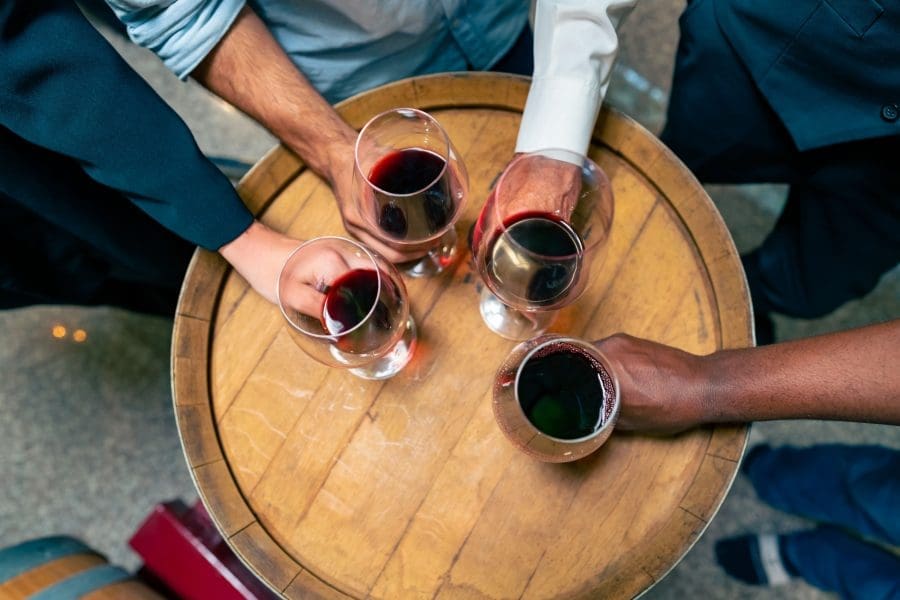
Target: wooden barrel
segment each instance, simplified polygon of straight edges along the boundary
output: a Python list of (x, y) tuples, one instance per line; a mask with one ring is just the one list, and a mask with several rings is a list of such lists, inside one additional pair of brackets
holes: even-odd
[[(186, 277), (173, 330), (173, 389), (177, 423), (190, 469), (203, 499), (231, 547), (269, 586), (287, 598), (625, 598), (637, 595), (663, 577), (699, 538), (721, 503), (736, 472), (745, 443), (746, 427), (715, 426), (667, 438), (615, 433), (599, 451), (584, 460), (562, 465), (542, 464), (514, 448), (499, 431), (490, 407), (494, 372), (514, 344), (493, 334), (483, 324), (478, 308), (479, 277), (464, 250), (458, 264), (437, 278), (406, 280), (420, 341), (414, 359), (399, 375), (374, 383), (315, 362), (294, 345), (279, 310), (255, 293), (217, 254), (199, 251)], [(718, 213), (696, 178), (650, 133), (626, 116), (606, 109), (599, 118), (589, 154), (609, 175), (616, 199), (615, 217), (605, 251), (591, 264), (591, 281), (582, 298), (562, 312), (551, 330), (593, 340), (621, 331), (701, 353), (753, 344), (749, 297), (737, 252)], [(463, 240), (495, 179), (511, 158), (528, 86), (527, 79), (490, 73), (414, 78), (365, 93), (338, 106), (342, 116), (358, 129), (372, 116), (391, 107), (409, 106), (429, 111), (444, 126), (468, 166), (471, 197), (457, 228)], [(299, 238), (345, 234), (330, 188), (281, 146), (260, 161), (238, 187), (246, 203), (266, 224)]]
[(132, 579), (126, 570), (108, 563), (104, 557), (77, 539), (64, 536), (53, 536), (27, 541), (0, 551), (0, 600), (118, 600), (162, 600), (160, 596), (138, 581)]

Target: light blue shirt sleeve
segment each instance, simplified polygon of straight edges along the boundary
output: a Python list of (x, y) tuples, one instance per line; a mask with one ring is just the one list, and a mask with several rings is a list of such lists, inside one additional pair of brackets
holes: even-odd
[(185, 79), (225, 35), (245, 3), (245, 0), (106, 0), (121, 22), (126, 26), (129, 36), (135, 43), (156, 53), (166, 66), (180, 78)]

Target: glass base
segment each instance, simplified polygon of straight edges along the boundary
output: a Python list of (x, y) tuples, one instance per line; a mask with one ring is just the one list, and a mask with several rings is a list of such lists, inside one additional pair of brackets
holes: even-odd
[(375, 361), (360, 367), (349, 369), (349, 372), (358, 377), (370, 380), (383, 380), (394, 376), (408, 364), (414, 354), (417, 338), (417, 332), (415, 322), (410, 314), (408, 319), (403, 337), (383, 356)]
[(442, 272), (454, 262), (458, 253), (457, 246), (458, 236), (453, 226), (438, 240), (438, 245), (422, 258), (408, 263), (397, 265), (400, 270), (406, 275), (417, 278), (434, 276)]
[(529, 339), (543, 332), (552, 324), (556, 317), (556, 311), (545, 311), (537, 312), (517, 310), (506, 305), (486, 287), (481, 290), (479, 308), (483, 319), (488, 328), (502, 337), (517, 341)]

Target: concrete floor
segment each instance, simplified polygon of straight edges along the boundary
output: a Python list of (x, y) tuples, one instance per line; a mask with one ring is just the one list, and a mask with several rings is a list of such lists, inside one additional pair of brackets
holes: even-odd
[[(6, 482), (0, 489), (0, 547), (46, 534), (67, 533), (84, 539), (118, 563), (133, 569), (139, 562), (127, 546), (127, 538), (156, 502), (179, 497), (190, 501), (197, 497), (184, 463), (172, 415), (169, 376), (170, 321), (109, 308), (43, 307), (0, 312), (0, 469)], [(656, 600), (704, 597), (709, 600), (791, 598), (812, 600), (831, 597), (799, 582), (775, 591), (744, 586), (725, 576), (713, 562), (713, 542), (721, 537), (748, 531), (785, 531), (804, 526), (804, 521), (778, 512), (757, 501), (747, 481), (739, 476), (725, 502), (703, 537), (679, 565), (644, 597)], [(683, 4), (666, 0), (644, 0), (621, 29), (622, 55), (609, 100), (656, 131), (661, 124), (677, 36), (677, 16)], [(186, 120), (206, 153), (254, 163), (275, 142), (268, 133), (193, 83), (180, 83), (153, 57), (111, 34), (113, 44)], [(712, 186), (708, 189), (731, 229), (740, 251), (758, 244), (774, 221), (785, 192), (779, 186)], [(868, 298), (849, 304), (823, 320), (807, 321), (777, 318), (779, 337), (790, 339), (900, 316), (900, 272), (896, 268)], [(810, 444), (829, 441), (880, 443), (900, 448), (898, 429), (880, 426), (806, 421), (762, 423), (754, 428), (772, 443)], [(53, 335), (55, 325), (66, 329), (61, 338)], [(81, 342), (74, 332), (80, 328), (87, 335)]]

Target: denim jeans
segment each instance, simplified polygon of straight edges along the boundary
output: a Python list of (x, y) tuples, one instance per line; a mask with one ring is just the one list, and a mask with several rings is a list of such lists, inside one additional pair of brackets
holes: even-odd
[(801, 448), (788, 446), (762, 450), (752, 455), (743, 468), (760, 498), (775, 508), (819, 522), (819, 527), (786, 535), (784, 547), (788, 559), (810, 585), (838, 593), (844, 598), (873, 600), (900, 599), (900, 556), (878, 545), (900, 546), (900, 451), (874, 445), (858, 446), (827, 444)]

